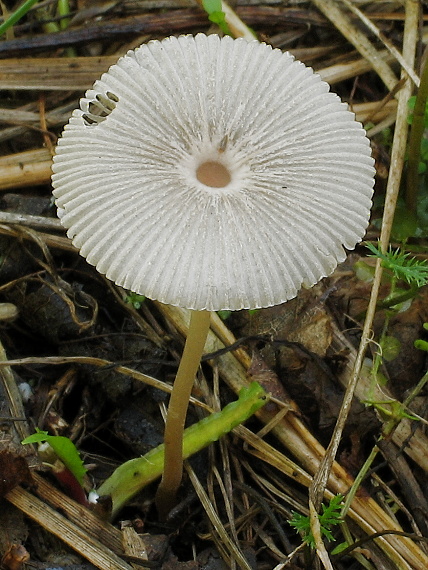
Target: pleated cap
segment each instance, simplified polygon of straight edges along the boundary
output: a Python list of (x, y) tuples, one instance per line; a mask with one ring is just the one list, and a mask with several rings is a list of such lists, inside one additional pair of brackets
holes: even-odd
[(200, 34), (149, 42), (121, 58), (88, 91), (73, 114), (57, 146), (52, 178), (58, 213), (77, 249), (97, 270), (122, 287), (168, 304), (199, 310), (233, 310), (271, 306), (293, 298), (302, 286), (311, 286), (333, 271), (336, 266), (364, 235), (370, 212), (374, 171), (368, 138), (355, 117), (314, 71), (284, 52), (259, 42)]

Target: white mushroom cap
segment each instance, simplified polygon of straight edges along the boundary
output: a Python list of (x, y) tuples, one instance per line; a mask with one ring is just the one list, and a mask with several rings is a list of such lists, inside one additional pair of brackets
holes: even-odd
[(371, 204), (374, 171), (369, 144), (363, 129), (346, 106), (312, 70), (286, 53), (257, 42), (201, 34), (149, 42), (122, 58), (89, 90), (70, 120), (58, 145), (54, 165), (53, 185), (60, 218), (74, 244), (89, 263), (120, 286), (168, 304), (199, 310), (256, 308), (276, 305), (294, 297), (302, 285), (311, 286), (330, 273), (345, 256), (344, 246), (351, 250), (366, 232)]

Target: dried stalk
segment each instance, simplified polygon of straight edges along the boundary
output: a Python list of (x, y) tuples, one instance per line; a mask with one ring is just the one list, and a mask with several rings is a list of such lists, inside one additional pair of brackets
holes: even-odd
[[(353, 397), (362, 368), (366, 350), (371, 338), (371, 331), (376, 309), (376, 305), (381, 282), (382, 268), (378, 258), (372, 290), (364, 326), (359, 350), (356, 357), (354, 370), (352, 375), (349, 379), (338, 419), (326, 454), (314, 479), (310, 494), (311, 499), (318, 511), (323, 497), (324, 491), (350, 409)], [(408, 127), (407, 118), (407, 103), (412, 91), (412, 82), (408, 79), (398, 94), (398, 102), (397, 119), (392, 150), (390, 175), (388, 181), (384, 215), (380, 240), (382, 249), (386, 250), (389, 240), (404, 161)], [(412, 0), (406, 0), (406, 17), (403, 47), (403, 53), (408, 65), (413, 66), (415, 58), (419, 12), (417, 3)]]
[(420, 79), (412, 67), (408, 65), (408, 64), (402, 55), (388, 39), (384, 36), (376, 25), (356, 6), (349, 0), (341, 0), (342, 3), (363, 22), (366, 27), (384, 44), (386, 48), (397, 61), (403, 69), (412, 80), (417, 87), (419, 87)]
[(19, 418), (19, 421), (15, 422), (15, 428), (21, 440), (31, 434), (30, 433), (29, 425), (25, 419), (26, 417), (21, 394), (19, 390), (14, 376), (10, 367), (4, 364), (7, 360), (7, 356), (1, 341), (0, 343), (0, 363), (4, 365), (0, 369), (0, 379), (8, 401), (10, 416), (14, 418)]
[(35, 229), (44, 229), (54, 231), (63, 231), (63, 228), (58, 218), (49, 218), (42, 216), (36, 216), (25, 214), (18, 214), (0, 211), (0, 224), (10, 224), (12, 225), (17, 224), (31, 227)]
[(131, 566), (124, 561), (111, 550), (96, 539), (89, 535), (86, 529), (84, 530), (74, 521), (69, 520), (59, 512), (29, 492), (20, 487), (16, 487), (5, 496), (7, 500), (44, 528), (59, 538), (69, 546), (83, 556), (101, 570), (133, 570)]
[[(317, 473), (321, 460), (325, 453), (323, 448), (294, 413), (290, 412), (273, 428), (272, 432), (284, 447), (290, 450), (305, 470), (312, 474)], [(413, 541), (403, 536), (388, 535), (375, 539), (379, 545), (399, 569), (410, 569), (417, 570), (428, 566), (428, 558)], [(352, 504), (350, 515), (366, 533), (370, 534), (388, 529), (400, 531), (402, 530), (373, 499), (365, 497), (356, 497)], [(248, 385), (246, 370), (232, 353), (227, 353), (217, 359), (216, 364), (221, 376), (228, 385), (237, 393), (241, 387)], [(325, 493), (327, 497), (339, 493), (346, 494), (353, 481), (349, 474), (338, 463), (333, 463), (332, 469), (328, 483), (328, 489)], [(189, 316), (186, 310), (157, 303), (158, 308), (171, 323), (185, 336), (187, 329)], [(208, 337), (205, 351), (214, 352), (224, 347), (212, 331)], [(264, 423), (268, 423), (275, 414), (274, 410), (264, 408), (256, 414)], [(272, 454), (279, 454), (277, 466), (285, 474), (291, 470), (289, 464), (284, 464), (281, 454), (272, 448)], [(302, 482), (305, 474), (301, 473)]]
[(197, 476), (188, 463), (185, 467), (190, 479), (197, 494), (211, 523), (220, 537), (221, 543), (226, 551), (239, 565), (243, 570), (251, 570), (251, 567), (237, 546), (230, 537), (219, 517), (204, 488)]
[(358, 50), (360, 54), (370, 62), (371, 66), (378, 74), (387, 87), (392, 90), (398, 81), (398, 79), (388, 64), (384, 61), (379, 52), (373, 45), (364, 33), (354, 25), (348, 15), (344, 12), (340, 8), (335, 0), (312, 0), (318, 9), (332, 22), (349, 42)]
[(0, 61), (0, 81), (3, 89), (34, 90), (60, 90), (83, 91), (89, 88), (98, 77), (117, 61), (120, 54), (110, 56), (62, 58), (58, 57), (46, 58), (11, 58)]
[(49, 183), (51, 174), (51, 154), (45, 149), (39, 149), (32, 151), (28, 151), (0, 158), (0, 190), (7, 190), (13, 188), (25, 187)]

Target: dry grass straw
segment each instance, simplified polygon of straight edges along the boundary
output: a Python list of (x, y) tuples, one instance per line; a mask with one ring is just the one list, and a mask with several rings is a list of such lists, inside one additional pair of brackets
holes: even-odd
[(0, 81), (3, 89), (34, 90), (84, 91), (92, 85), (95, 79), (116, 62), (120, 54), (111, 56), (87, 57), (76, 57), (66, 58), (60, 57), (38, 58), (11, 58), (0, 60)]
[[(20, 487), (15, 488), (6, 495), (7, 500), (48, 531), (56, 536), (101, 570), (132, 570), (131, 566), (118, 555), (123, 552), (120, 534), (113, 526), (102, 522), (99, 518), (83, 507), (79, 506), (38, 475), (34, 475), (38, 493), (40, 498)], [(116, 552), (111, 549), (116, 548)]]
[[(272, 431), (280, 444), (290, 451), (298, 461), (297, 465), (277, 449), (268, 444), (262, 439), (242, 427), (235, 430), (242, 437), (254, 448), (250, 452), (292, 479), (308, 487), (312, 486), (312, 476), (319, 472), (321, 462), (326, 452), (313, 435), (309, 432), (296, 413), (292, 411), (295, 407), (292, 402), (287, 402), (290, 410), (275, 426)], [(399, 569), (412, 569), (417, 570), (428, 565), (428, 558), (416, 543), (404, 536), (388, 535), (375, 540)], [(401, 531), (401, 527), (370, 497), (355, 497), (348, 515), (369, 535), (387, 529)], [(243, 354), (241, 350), (237, 358), (232, 352), (219, 357), (217, 364), (220, 376), (236, 393), (248, 383), (246, 368), (238, 359), (242, 358), (247, 365), (250, 356)], [(349, 474), (338, 464), (333, 462), (328, 473), (328, 481), (327, 488), (323, 489), (323, 496), (327, 498), (339, 493), (346, 494), (353, 482)], [(171, 323), (185, 336), (189, 320), (188, 312), (183, 309), (157, 304), (158, 308)], [(225, 346), (212, 331), (207, 338), (206, 353), (215, 352)], [(275, 413), (263, 407), (256, 415), (265, 423), (270, 422)], [(219, 332), (224, 326), (217, 316), (213, 315), (213, 327)], [(234, 340), (229, 331), (224, 330), (220, 336), (229, 340)]]
[[(369, 304), (363, 329), (360, 347), (355, 360), (353, 373), (348, 382), (340, 413), (330, 444), (317, 472), (310, 490), (310, 499), (318, 511), (333, 467), (334, 461), (361, 372), (366, 351), (371, 338), (371, 334), (381, 282), (382, 268), (378, 258)], [(391, 158), (391, 163), (386, 194), (384, 214), (380, 239), (380, 246), (384, 252), (388, 246), (403, 169), (408, 130), (408, 110), (407, 103), (413, 91), (413, 86), (410, 78), (404, 69), (401, 76), (405, 79), (404, 85), (397, 94), (398, 104)], [(373, 67), (378, 73), (389, 89), (393, 89), (397, 82), (395, 76), (391, 76), (388, 69), (383, 65), (379, 66), (376, 53), (367, 42), (360, 43), (360, 33), (346, 22), (346, 17), (342, 18), (340, 11), (334, 10), (329, 13), (344, 34), (372, 63)], [(403, 56), (406, 63), (406, 69), (414, 69), (415, 63), (416, 45), (418, 40), (419, 18), (419, 4), (413, 0), (407, 0), (405, 4), (406, 15), (403, 44)], [(326, 7), (331, 8), (331, 2), (325, 2)], [(318, 5), (320, 1), (314, 0)]]
[(312, 0), (317, 7), (338, 29), (343, 35), (358, 51), (370, 64), (372, 69), (376, 71), (388, 89), (392, 90), (398, 81), (398, 79), (387, 62), (382, 58), (380, 53), (368, 38), (352, 21), (348, 14), (342, 10), (335, 0)]
[[(326, 455), (315, 478), (311, 494), (315, 507), (319, 508), (332, 463), (337, 451), (341, 437), (361, 371), (367, 347), (371, 338), (371, 333), (381, 281), (382, 267), (378, 258), (370, 300), (364, 325), (360, 347), (355, 361), (354, 370), (347, 387), (340, 414)], [(391, 159), (391, 165), (388, 182), (380, 241), (381, 248), (385, 251), (388, 246), (398, 193), (403, 169), (408, 129), (408, 110), (407, 103), (413, 91), (413, 86), (409, 78), (404, 75), (406, 82), (397, 95), (398, 101), (397, 118), (395, 127)], [(414, 67), (415, 61), (416, 45), (418, 38), (419, 4), (413, 0), (407, 0), (406, 5), (406, 16), (403, 46), (403, 54), (408, 66)]]
[(203, 486), (192, 468), (187, 463), (186, 470), (192, 484), (205, 511), (214, 531), (217, 536), (215, 541), (225, 559), (230, 559), (234, 561), (244, 570), (251, 570), (251, 567), (243, 555), (236, 542), (233, 540), (223, 524), (213, 504)]
[(20, 153), (5, 156), (0, 158), (0, 190), (7, 190), (12, 188), (25, 187), (41, 184), (45, 184), (49, 181), (51, 173), (51, 155), (46, 149), (38, 149), (33, 151), (27, 151)]

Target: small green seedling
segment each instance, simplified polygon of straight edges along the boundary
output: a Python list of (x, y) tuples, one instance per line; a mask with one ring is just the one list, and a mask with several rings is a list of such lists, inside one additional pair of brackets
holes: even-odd
[(222, 32), (226, 35), (232, 35), (226, 20), (225, 14), (222, 10), (222, 4), (221, 0), (203, 0), (202, 4), (205, 11), (207, 12), (209, 20), (219, 26)]
[(22, 444), (39, 443), (39, 454), (41, 458), (46, 464), (50, 466), (52, 473), (68, 495), (80, 504), (87, 506), (88, 502), (84, 486), (84, 479), (86, 472), (83, 462), (73, 442), (66, 437), (60, 436), (52, 436), (45, 432), (38, 429), (36, 433), (22, 440)]
[(146, 298), (144, 295), (140, 295), (138, 294), (133, 292), (129, 292), (125, 297), (125, 303), (128, 303), (132, 305), (136, 310), (140, 309)]
[[(232, 313), (232, 311), (228, 310), (219, 310), (221, 311), (217, 311), (218, 316), (224, 321), (228, 319)], [(250, 317), (254, 315), (261, 310), (259, 309), (248, 309), (247, 312)]]
[(62, 436), (55, 436), (49, 435), (47, 431), (42, 431), (37, 429), (36, 433), (29, 436), (22, 441), (22, 444), (42, 443), (46, 442), (50, 445), (58, 458), (73, 475), (81, 486), (83, 485), (83, 480), (86, 473), (86, 469), (80, 456), (79, 453), (74, 444), (69, 438)]
[(218, 316), (224, 321), (228, 319), (232, 313), (232, 311), (226, 310), (219, 310), (221, 311), (217, 311)]
[[(212, 414), (184, 430), (183, 447), (183, 456), (187, 458), (204, 448), (244, 422), (268, 401), (268, 395), (258, 383), (254, 382), (247, 387), (241, 389), (238, 400), (230, 403), (220, 412)], [(151, 482), (161, 476), (164, 466), (165, 452), (163, 444), (148, 452), (145, 456), (128, 461), (123, 464), (101, 485), (96, 494), (100, 496), (110, 496), (112, 503), (112, 517), (125, 505), (129, 499)], [(38, 431), (23, 440), (22, 444), (39, 443), (48, 443), (60, 460), (72, 474), (82, 488), (86, 470), (75, 446), (67, 437), (50, 435), (44, 431)], [(74, 493), (74, 498), (83, 504), (86, 502), (77, 497), (78, 493)]]
[[(415, 348), (428, 352), (428, 342), (425, 340), (421, 339), (417, 339), (414, 343)], [(424, 330), (428, 331), (428, 323), (424, 323), (423, 326)]]
[[(373, 397), (375, 386), (384, 384), (380, 368), (383, 361), (391, 361), (398, 356), (401, 346), (400, 340), (388, 334), (389, 321), (395, 313), (407, 310), (411, 302), (417, 295), (420, 288), (428, 284), (428, 261), (420, 260), (398, 248), (394, 250), (390, 247), (386, 252), (382, 251), (380, 247), (366, 242), (366, 247), (371, 251), (370, 257), (376, 257), (380, 259), (382, 265), (385, 269), (390, 288), (389, 294), (377, 304), (378, 308), (385, 310), (385, 319), (383, 329), (378, 343), (379, 351), (375, 354), (372, 367), (370, 372), (372, 381), (368, 396), (365, 403), (376, 407), (388, 422), (395, 419), (405, 417), (414, 418), (407, 415), (399, 402), (392, 400), (385, 402), (376, 401)], [(366, 265), (367, 271), (373, 269)], [(360, 266), (359, 271), (362, 274)]]
[[(368, 257), (377, 257), (381, 259), (382, 265), (388, 272), (385, 278), (389, 278), (390, 288), (390, 292), (383, 300), (378, 303), (378, 308), (383, 309), (391, 309), (397, 312), (406, 310), (418, 293), (419, 289), (428, 283), (428, 262), (425, 260), (420, 260), (404, 252), (400, 249), (392, 250), (392, 247), (386, 252), (382, 252), (380, 248), (370, 243), (365, 243), (366, 247), (373, 253)], [(356, 271), (359, 278), (365, 281), (371, 281), (374, 274), (374, 268), (361, 261), (356, 263)], [(397, 285), (398, 281), (404, 282), (409, 288)]]
[[(340, 494), (331, 498), (328, 505), (322, 504), (322, 513), (318, 514), (319, 519), (321, 535), (329, 541), (334, 541), (335, 539), (332, 533), (332, 529), (336, 526), (342, 524), (341, 513), (342, 503), (344, 497)], [(293, 515), (289, 523), (297, 532), (301, 534), (304, 542), (312, 548), (316, 547), (314, 536), (311, 529), (310, 517), (293, 511)]]

